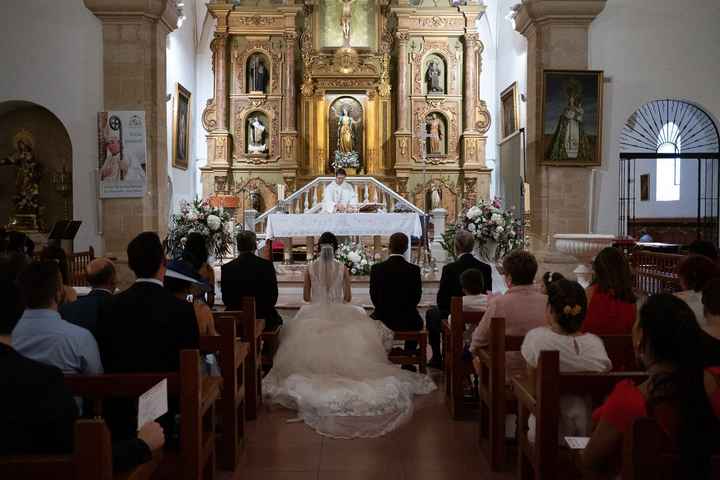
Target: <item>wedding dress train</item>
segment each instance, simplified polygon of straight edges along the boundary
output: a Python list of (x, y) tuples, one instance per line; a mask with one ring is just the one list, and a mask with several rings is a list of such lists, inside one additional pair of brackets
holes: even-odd
[(437, 387), (429, 377), (400, 369), (387, 360), (387, 351), (392, 344), (392, 332), (382, 324), (370, 318), (362, 308), (342, 303), (344, 266), (332, 258), (332, 253), (323, 252), (320, 259), (309, 267), (312, 289), (312, 303), (302, 307), (296, 316), (283, 327), (280, 337), (280, 346), (274, 359), (274, 366), (263, 381), (263, 389), (267, 400), (298, 411), (298, 417), (321, 434), (338, 438), (375, 437), (383, 435), (397, 428), (412, 416), (414, 394), (428, 394)]

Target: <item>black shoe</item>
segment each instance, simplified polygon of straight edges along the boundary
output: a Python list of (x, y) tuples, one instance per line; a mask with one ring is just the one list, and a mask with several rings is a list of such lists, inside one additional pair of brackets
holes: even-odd
[(407, 370), (413, 372), (417, 372), (417, 368), (413, 365), (404, 365), (401, 367), (403, 370)]
[(428, 363), (428, 367), (431, 368), (443, 370), (443, 358), (433, 357)]

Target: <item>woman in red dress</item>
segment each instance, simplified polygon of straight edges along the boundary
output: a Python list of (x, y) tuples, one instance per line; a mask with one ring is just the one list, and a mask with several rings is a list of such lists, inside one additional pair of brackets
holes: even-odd
[(661, 294), (649, 298), (641, 309), (638, 321), (633, 330), (633, 343), (636, 355), (648, 371), (649, 379), (638, 386), (627, 380), (619, 383), (603, 405), (595, 411), (593, 417), (596, 427), (582, 457), (583, 468), (592, 472), (613, 475), (619, 471), (624, 436), (638, 417), (655, 418), (679, 451), (682, 467), (688, 479), (710, 479), (710, 457), (720, 449), (720, 369), (705, 369), (700, 329), (690, 308), (681, 300), (669, 294)]
[(589, 305), (586, 319), (583, 325), (583, 331), (599, 335), (611, 335), (630, 334), (636, 317), (636, 297), (633, 292), (630, 268), (623, 254), (617, 248), (609, 247), (601, 251), (596, 257), (593, 263), (594, 276), (592, 284), (587, 289), (587, 294)]

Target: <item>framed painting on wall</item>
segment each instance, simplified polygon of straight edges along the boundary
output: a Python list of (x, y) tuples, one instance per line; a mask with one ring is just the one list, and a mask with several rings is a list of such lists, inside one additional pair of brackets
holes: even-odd
[(502, 127), (501, 138), (506, 138), (515, 133), (519, 128), (518, 90), (517, 87), (517, 82), (514, 82), (500, 94), (501, 108)]
[(597, 166), (601, 164), (602, 130), (603, 80), (604, 75), (602, 71), (581, 70), (577, 71), (561, 70), (545, 70), (543, 74), (542, 105), (541, 104), (542, 133), (541, 164), (560, 166)]
[(190, 139), (191, 93), (177, 82), (173, 116), (172, 155), (172, 163), (173, 167), (178, 169), (187, 170), (189, 165), (190, 147)]
[(640, 177), (640, 201), (649, 201), (649, 184), (650, 174), (641, 174)]

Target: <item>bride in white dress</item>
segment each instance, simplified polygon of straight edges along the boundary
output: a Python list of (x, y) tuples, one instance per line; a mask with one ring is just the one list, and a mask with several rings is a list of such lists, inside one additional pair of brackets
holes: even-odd
[(283, 327), (280, 336), (280, 346), (274, 359), (274, 366), (263, 381), (263, 390), (268, 400), (298, 411), (298, 417), (321, 434), (338, 438), (377, 437), (392, 431), (411, 418), (413, 410), (413, 395), (432, 392), (437, 387), (429, 377), (404, 370), (388, 362), (387, 352), (392, 344), (392, 332), (381, 323), (370, 318), (362, 308), (345, 303), (351, 301), (349, 274), (343, 264), (335, 260), (337, 241), (333, 234), (322, 234), (320, 258), (309, 266), (305, 281), (305, 300), (311, 303), (302, 307), (294, 318)]

